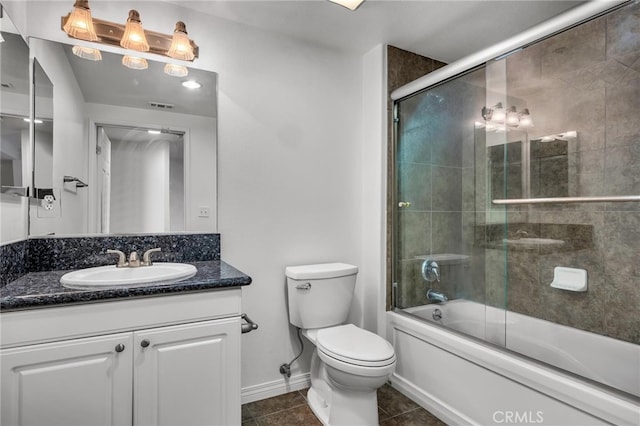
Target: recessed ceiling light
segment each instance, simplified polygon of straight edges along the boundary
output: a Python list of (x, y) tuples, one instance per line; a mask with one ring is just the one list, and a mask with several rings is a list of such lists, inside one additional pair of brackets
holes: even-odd
[(187, 80), (182, 82), (182, 85), (187, 88), (192, 89), (197, 89), (203, 86), (198, 82), (194, 80)]

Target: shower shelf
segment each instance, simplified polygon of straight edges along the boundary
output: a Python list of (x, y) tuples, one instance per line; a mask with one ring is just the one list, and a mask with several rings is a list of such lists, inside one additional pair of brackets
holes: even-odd
[(468, 263), (470, 258), (468, 255), (448, 253), (438, 253), (440, 254), (420, 255), (413, 257), (419, 260), (423, 260), (430, 259), (436, 261), (439, 265), (461, 264)]
[(631, 195), (629, 196), (605, 196), (583, 197), (567, 197), (545, 198), (512, 199), (495, 199), (491, 202), (496, 205), (511, 205), (534, 204), (555, 204), (578, 203), (612, 202), (640, 202), (640, 195)]

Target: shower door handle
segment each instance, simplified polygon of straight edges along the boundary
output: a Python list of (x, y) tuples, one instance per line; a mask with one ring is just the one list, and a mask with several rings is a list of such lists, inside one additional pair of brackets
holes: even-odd
[(401, 208), (407, 208), (411, 206), (411, 202), (401, 201), (398, 203), (398, 207)]

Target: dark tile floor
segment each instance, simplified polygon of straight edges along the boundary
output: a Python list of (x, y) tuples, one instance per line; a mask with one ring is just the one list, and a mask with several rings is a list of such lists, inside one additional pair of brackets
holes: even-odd
[[(305, 398), (306, 394), (306, 389), (242, 405), (242, 426), (263, 426), (267, 425), (288, 426), (322, 426), (308, 406)], [(389, 385), (385, 385), (378, 390), (378, 405), (380, 426), (446, 426), (444, 423), (424, 409)]]

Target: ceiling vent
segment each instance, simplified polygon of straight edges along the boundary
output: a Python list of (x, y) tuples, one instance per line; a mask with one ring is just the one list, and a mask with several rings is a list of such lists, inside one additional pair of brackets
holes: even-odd
[(174, 108), (174, 105), (172, 104), (156, 102), (150, 102), (148, 103), (150, 107), (158, 109), (169, 110)]

